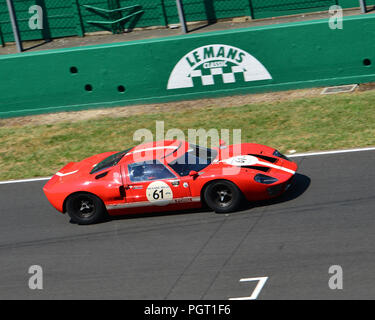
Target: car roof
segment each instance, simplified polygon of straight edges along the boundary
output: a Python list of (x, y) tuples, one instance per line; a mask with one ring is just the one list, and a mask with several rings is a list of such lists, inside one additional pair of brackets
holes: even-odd
[(157, 160), (161, 162), (166, 162), (168, 163), (175, 159), (179, 158), (189, 150), (189, 143), (185, 141), (181, 140), (161, 140), (163, 141), (150, 142), (141, 144), (135, 147), (128, 152), (124, 157), (121, 162), (126, 163), (131, 163), (148, 161)]

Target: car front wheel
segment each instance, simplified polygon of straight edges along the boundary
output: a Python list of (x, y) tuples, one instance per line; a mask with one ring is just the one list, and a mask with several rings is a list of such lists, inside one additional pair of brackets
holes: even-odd
[(207, 205), (213, 210), (218, 213), (226, 213), (236, 211), (240, 207), (242, 199), (242, 194), (236, 185), (231, 182), (227, 181), (215, 181), (208, 185), (204, 193), (204, 199)]
[(105, 207), (103, 203), (99, 198), (92, 194), (81, 193), (79, 194), (75, 194), (69, 197), (66, 204), (66, 208), (69, 215), (73, 222), (77, 223), (81, 225), (85, 225), (94, 224), (99, 222), (105, 217), (106, 211)]

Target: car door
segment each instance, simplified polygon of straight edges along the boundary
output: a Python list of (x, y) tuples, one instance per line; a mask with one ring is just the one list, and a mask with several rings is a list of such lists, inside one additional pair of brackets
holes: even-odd
[(126, 181), (125, 189), (126, 197), (125, 195), (126, 206), (130, 208), (156, 206), (167, 206), (192, 201), (189, 184), (187, 182), (183, 182), (180, 177), (178, 177), (166, 166), (162, 163), (156, 160), (143, 162), (137, 162), (125, 165)]

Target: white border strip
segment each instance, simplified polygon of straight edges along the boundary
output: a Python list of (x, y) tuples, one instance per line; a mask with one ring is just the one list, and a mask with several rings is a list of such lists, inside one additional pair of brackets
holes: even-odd
[[(369, 147), (367, 148), (360, 148), (354, 149), (338, 150), (328, 151), (309, 153), (303, 153), (299, 154), (287, 155), (289, 158), (302, 157), (316, 156), (323, 155), (337, 154), (346, 153), (358, 152), (371, 151), (375, 151), (375, 147)], [(8, 184), (21, 183), (32, 182), (41, 181), (45, 181), (50, 179), (53, 177), (41, 177), (43, 178), (38, 178), (28, 179), (18, 180), (0, 181), (0, 185)]]
[(26, 179), (20, 180), (14, 180), (4, 181), (0, 181), (0, 185), (7, 184), (24, 183), (29, 182), (44, 181), (49, 180), (53, 177), (43, 177), (41, 178)]
[(375, 147), (369, 147), (367, 148), (363, 148), (351, 149), (341, 150), (325, 151), (319, 152), (303, 153), (297, 154), (287, 155), (289, 158), (300, 157), (316, 156), (323, 155), (337, 154), (346, 153), (358, 152), (369, 151), (375, 151)]

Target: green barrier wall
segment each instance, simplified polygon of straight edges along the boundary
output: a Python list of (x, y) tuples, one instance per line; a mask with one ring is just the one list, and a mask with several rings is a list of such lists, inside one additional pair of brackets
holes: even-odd
[(15, 54), (0, 57), (0, 117), (19, 116), (40, 113), (108, 106), (115, 106), (229, 95), (310, 87), (375, 81), (375, 15), (370, 14), (365, 16), (349, 17), (344, 20), (344, 30), (331, 30), (328, 26), (328, 20), (323, 20), (234, 30), (107, 45)]

